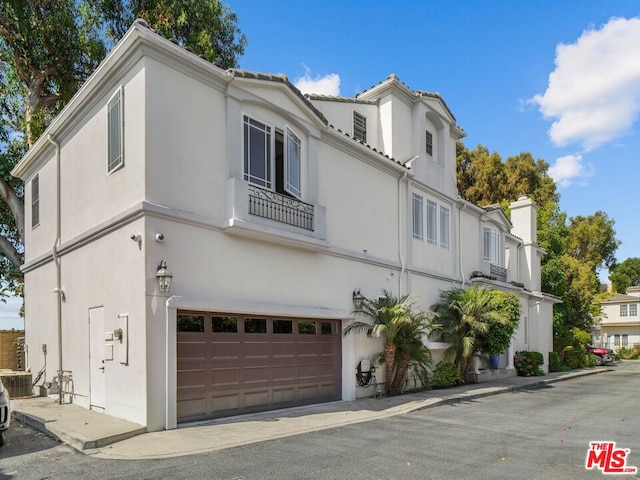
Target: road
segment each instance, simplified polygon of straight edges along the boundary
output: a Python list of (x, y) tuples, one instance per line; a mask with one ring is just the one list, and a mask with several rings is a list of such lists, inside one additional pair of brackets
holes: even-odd
[(590, 441), (614, 441), (617, 447), (629, 449), (625, 465), (640, 467), (640, 362), (625, 362), (614, 366), (615, 371), (552, 384), (550, 387), (493, 396), (467, 402), (430, 408), (404, 415), (200, 455), (159, 460), (118, 461), (98, 459), (75, 451), (16, 422), (12, 424), (10, 442), (0, 453), (0, 479), (205, 479), (244, 480), (271, 479), (543, 479), (640, 478), (640, 473), (634, 475), (606, 476), (598, 469), (586, 471), (585, 462)]

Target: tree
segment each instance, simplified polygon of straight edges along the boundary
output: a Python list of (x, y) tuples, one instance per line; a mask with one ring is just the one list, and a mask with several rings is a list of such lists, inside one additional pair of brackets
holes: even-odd
[(526, 152), (510, 157), (504, 162), (497, 152), (490, 153), (486, 147), (478, 145), (475, 150), (468, 150), (462, 142), (458, 142), (456, 150), (457, 156), (457, 184), (460, 195), (467, 200), (481, 206), (500, 203), (507, 203), (514, 200), (523, 195), (527, 195), (541, 206), (551, 202), (557, 203), (559, 199), (555, 184), (548, 174), (549, 164), (541, 159), (535, 160), (531, 154)]
[(615, 253), (621, 242), (615, 238), (616, 232), (613, 227), (615, 223), (614, 219), (609, 219), (608, 215), (602, 211), (598, 211), (594, 214), (586, 217), (578, 216), (570, 219), (568, 229), (569, 233), (568, 240), (568, 254), (582, 262), (589, 263), (595, 270), (605, 267), (610, 268), (615, 266), (616, 262)]
[(430, 338), (437, 338), (450, 344), (449, 348), (445, 351), (445, 355), (454, 357), (453, 363), (459, 368), (461, 375), (465, 376), (469, 367), (471, 359), (475, 353), (481, 352), (486, 345), (486, 336), (492, 325), (509, 325), (511, 318), (510, 314), (506, 309), (501, 311), (498, 298), (493, 292), (485, 288), (473, 285), (465, 289), (455, 288), (441, 292), (439, 301), (430, 308), (436, 315), (431, 325)]
[(164, 35), (225, 68), (237, 66), (237, 57), (243, 54), (246, 40), (236, 26), (237, 18), (218, 0), (166, 1), (88, 0), (3, 0), (0, 5), (0, 199), (0, 281), (15, 290), (21, 279), (19, 268), (23, 261), (24, 219), (23, 184), (9, 173), (105, 56), (108, 48), (124, 34), (134, 19), (140, 16), (147, 18), (152, 27)]
[(612, 283), (614, 291), (620, 293), (625, 293), (629, 286), (636, 286), (640, 285), (640, 258), (636, 257), (631, 257), (618, 264), (610, 270), (609, 278)]
[(490, 153), (486, 147), (478, 145), (475, 150), (469, 150), (459, 141), (457, 147), (457, 184), (460, 195), (467, 200), (478, 205), (483, 206), (500, 202), (503, 198), (501, 187), (504, 183), (504, 174), (502, 160), (497, 152)]
[(415, 307), (417, 298), (407, 295), (400, 297), (395, 297), (391, 292), (384, 290), (382, 296), (376, 299), (364, 299), (362, 307), (356, 309), (354, 313), (370, 321), (355, 321), (349, 324), (343, 332), (344, 336), (354, 332), (365, 332), (367, 336), (384, 337), (384, 350), (381, 355), (385, 365), (385, 394), (390, 395), (395, 395), (401, 392), (406, 382), (410, 368), (415, 368), (423, 372), (431, 360), (430, 352), (422, 340), (429, 326), (429, 314)]
[(243, 55), (247, 40), (237, 26), (238, 16), (219, 0), (100, 0), (96, 2), (96, 13), (104, 19), (110, 36), (116, 39), (121, 38), (136, 18), (143, 18), (150, 27), (165, 37), (174, 40), (179, 44), (224, 69), (237, 67), (239, 57)]
[(73, 0), (35, 0), (27, 2), (20, 0), (5, 0), (0, 5), (0, 83), (0, 197), (3, 201), (0, 217), (0, 250), (3, 256), (0, 273), (5, 284), (14, 285), (19, 278), (18, 268), (23, 262), (24, 216), (23, 190), (21, 182), (11, 176), (9, 172), (43, 131), (53, 117), (71, 97), (105, 54), (105, 50), (94, 25), (85, 21), (84, 12), (79, 3)]

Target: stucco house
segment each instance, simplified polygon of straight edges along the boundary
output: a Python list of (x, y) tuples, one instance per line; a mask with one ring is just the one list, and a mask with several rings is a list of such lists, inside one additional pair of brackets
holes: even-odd
[[(412, 90), (393, 75), (352, 98), (302, 95), (285, 77), (216, 67), (136, 22), (12, 172), (24, 181), (27, 208), (24, 275), (28, 366), (51, 380), (60, 370), (73, 387), (73, 403), (147, 426), (148, 431), (175, 428), (178, 423), (285, 406), (371, 396), (373, 391), (356, 385), (355, 366), (381, 349), (381, 340), (357, 335), (341, 336), (342, 328), (352, 320), (354, 290), (372, 298), (386, 289), (399, 295), (415, 293), (426, 310), (444, 289), (478, 282), (519, 295), (522, 307), (521, 324), (500, 366), (513, 369), (513, 351), (536, 350), (547, 356), (552, 349), (552, 306), (557, 300), (540, 292), (540, 258), (544, 253), (536, 243), (535, 204), (525, 196), (512, 203), (510, 220), (496, 207), (480, 208), (461, 199), (456, 189), (456, 141), (465, 136), (440, 94)], [(428, 342), (437, 361), (447, 345)]]
[(640, 318), (638, 310), (640, 303), (640, 286), (632, 286), (627, 288), (626, 294), (616, 293), (601, 302), (600, 332), (602, 345), (615, 350), (622, 347), (640, 346)]

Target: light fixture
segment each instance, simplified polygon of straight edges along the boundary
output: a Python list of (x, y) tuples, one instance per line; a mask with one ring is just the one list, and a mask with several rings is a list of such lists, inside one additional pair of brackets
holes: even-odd
[(357, 288), (353, 291), (353, 303), (356, 310), (361, 310), (363, 306), (366, 299), (361, 293), (361, 289)]
[(166, 293), (170, 292), (173, 275), (167, 268), (167, 262), (163, 259), (158, 267), (156, 275), (160, 292)]

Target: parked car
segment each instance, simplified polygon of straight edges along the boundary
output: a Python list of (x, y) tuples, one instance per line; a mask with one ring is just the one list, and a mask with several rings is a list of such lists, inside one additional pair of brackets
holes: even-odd
[(0, 378), (0, 447), (4, 446), (6, 442), (6, 432), (9, 427), (11, 418), (11, 414), (10, 401), (9, 394), (7, 390), (4, 386)]
[(614, 360), (613, 350), (605, 348), (599, 347), (595, 347), (587, 343), (586, 347), (586, 351), (595, 355), (596, 357), (596, 361), (597, 365), (602, 365), (612, 363)]

